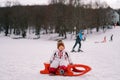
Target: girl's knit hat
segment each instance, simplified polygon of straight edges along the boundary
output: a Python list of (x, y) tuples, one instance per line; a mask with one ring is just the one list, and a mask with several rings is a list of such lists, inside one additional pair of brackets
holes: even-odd
[(58, 49), (60, 45), (61, 46), (65, 47), (63, 42), (61, 41), (63, 40), (59, 40), (57, 43), (57, 47)]

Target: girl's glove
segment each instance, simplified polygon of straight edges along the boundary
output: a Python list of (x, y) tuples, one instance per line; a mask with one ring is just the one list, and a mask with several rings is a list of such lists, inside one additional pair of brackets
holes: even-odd
[(50, 60), (50, 65), (52, 62), (52, 60)]

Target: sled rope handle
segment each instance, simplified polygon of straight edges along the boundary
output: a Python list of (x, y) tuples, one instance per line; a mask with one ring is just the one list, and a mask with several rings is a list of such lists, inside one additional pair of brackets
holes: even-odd
[[(89, 66), (81, 64), (76, 64), (72, 65), (68, 65), (67, 72), (66, 76), (67, 75), (70, 76), (79, 76), (85, 74), (91, 70), (91, 68)], [(80, 68), (84, 68), (81, 70), (77, 69), (77, 67)], [(73, 73), (76, 72), (78, 74)], [(72, 69), (73, 69), (73, 70), (72, 71)], [(84, 70), (83, 71), (83, 69), (84, 69)]]

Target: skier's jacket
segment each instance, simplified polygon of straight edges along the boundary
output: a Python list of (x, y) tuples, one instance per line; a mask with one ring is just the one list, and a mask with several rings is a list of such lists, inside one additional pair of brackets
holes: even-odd
[(83, 39), (83, 35), (81, 31), (77, 34), (76, 41), (78, 42), (82, 40)]
[(57, 50), (55, 51), (54, 52), (50, 59), (50, 62), (54, 60), (61, 61), (65, 61), (69, 63), (70, 64), (72, 64), (72, 61), (70, 55), (68, 54), (69, 53), (64, 50), (61, 52), (63, 54), (61, 55), (58, 53), (61, 51)]

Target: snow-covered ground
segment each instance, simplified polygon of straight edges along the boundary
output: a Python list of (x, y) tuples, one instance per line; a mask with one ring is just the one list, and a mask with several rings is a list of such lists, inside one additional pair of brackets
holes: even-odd
[[(120, 64), (120, 27), (116, 27), (116, 28), (108, 30), (104, 33), (94, 33), (87, 36), (87, 40), (84, 42), (82, 42), (82, 50), (85, 52), (81, 53), (70, 53), (71, 55), (72, 61), (75, 63), (89, 65), (92, 69), (91, 71), (86, 74), (82, 76), (71, 77), (65, 76), (52, 76), (41, 74), (38, 72), (44, 68), (43, 62), (48, 62), (50, 57), (52, 54), (52, 53), (56, 48), (56, 41), (41, 39), (36, 40), (26, 39), (13, 39), (6, 37), (0, 37), (0, 80), (120, 80), (120, 68), (119, 70)], [(73, 40), (64, 40), (65, 46), (66, 46), (66, 50), (70, 52), (73, 46), (75, 41)], [(102, 41), (104, 36), (106, 36), (107, 40), (107, 42), (105, 43), (95, 43), (97, 40), (97, 42), (101, 42)], [(112, 35), (113, 33), (113, 41), (111, 42), (109, 41), (111, 33)]]

